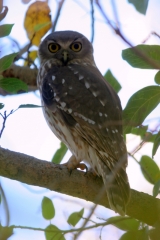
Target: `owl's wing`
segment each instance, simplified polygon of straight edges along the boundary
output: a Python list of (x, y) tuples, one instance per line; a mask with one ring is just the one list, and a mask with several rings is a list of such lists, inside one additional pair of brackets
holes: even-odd
[[(100, 168), (100, 174), (102, 175), (104, 183), (106, 187), (109, 201), (112, 209), (124, 215), (125, 210), (125, 206), (129, 198), (129, 188), (128, 179), (125, 171), (127, 163), (126, 147), (123, 139), (122, 130), (121, 105), (117, 95), (107, 82), (106, 83), (103, 77), (96, 67), (80, 65), (69, 65), (71, 66), (55, 67), (48, 72), (43, 81), (42, 90), (42, 97), (44, 102), (47, 107), (54, 111), (58, 108), (65, 123), (72, 130), (77, 131), (79, 137), (86, 141), (89, 145), (95, 149), (98, 157), (98, 164)], [(108, 185), (107, 177), (111, 172), (114, 177), (113, 182)]]
[(118, 157), (124, 154), (126, 150), (122, 133), (122, 127), (121, 106), (120, 101), (117, 95), (107, 82), (104, 79), (98, 69), (94, 67), (75, 65), (71, 65), (71, 66), (51, 69), (44, 79), (44, 83), (42, 89), (42, 94), (44, 101), (50, 108), (56, 105), (60, 109), (64, 119), (69, 126), (77, 130), (80, 136), (88, 142), (92, 146), (99, 151), (103, 151), (107, 153), (113, 158), (118, 160)]

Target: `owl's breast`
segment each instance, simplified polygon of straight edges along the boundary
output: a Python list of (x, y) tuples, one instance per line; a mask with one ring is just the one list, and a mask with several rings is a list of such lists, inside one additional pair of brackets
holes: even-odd
[[(39, 73), (39, 77), (38, 82), (40, 83), (40, 88), (39, 86), (40, 91), (42, 104), (43, 108), (43, 112), (46, 120), (49, 126), (52, 131), (60, 140), (66, 144), (66, 145), (76, 157), (78, 161), (80, 161), (85, 158), (86, 146), (82, 140), (78, 135), (76, 131), (74, 131), (74, 126), (76, 122), (70, 114), (73, 111), (69, 107), (70, 102), (75, 102), (74, 96), (76, 95), (76, 91), (72, 85), (73, 74), (69, 67), (63, 66), (65, 67), (52, 65), (52, 67), (48, 69), (43, 68)], [(43, 78), (40, 77), (43, 73)], [(70, 101), (67, 103), (68, 99)]]
[[(41, 83), (40, 89), (42, 101), (44, 105), (46, 120), (48, 115), (52, 116), (47, 121), (52, 130), (58, 138), (62, 140), (71, 149), (76, 149), (75, 142), (79, 139), (78, 143), (80, 147), (78, 148), (83, 148), (82, 144), (87, 144), (98, 150), (100, 149), (106, 152), (106, 147), (112, 156), (122, 154), (125, 150), (125, 146), (122, 133), (121, 107), (119, 98), (112, 88), (104, 81), (103, 77), (97, 69), (91, 66), (80, 65), (76, 64), (72, 64), (68, 66), (52, 66), (45, 72), (44, 77), (40, 79)], [(115, 152), (115, 148), (116, 147), (120, 150)]]
[(77, 164), (81, 161), (86, 159), (86, 152), (88, 152), (88, 146), (77, 133), (74, 129), (69, 127), (64, 120), (63, 116), (62, 115), (58, 108), (53, 114), (52, 110), (51, 110), (46, 107), (43, 108), (43, 113), (46, 120), (51, 130), (59, 140), (63, 142), (68, 148), (76, 158), (77, 162)]

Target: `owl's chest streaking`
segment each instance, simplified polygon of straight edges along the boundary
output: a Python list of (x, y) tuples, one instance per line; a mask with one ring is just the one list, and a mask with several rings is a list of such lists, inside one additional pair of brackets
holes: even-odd
[[(108, 156), (109, 159), (118, 159), (126, 150), (122, 135), (121, 108), (119, 98), (109, 86), (103, 80), (97, 68), (93, 66), (86, 66), (86, 63), (78, 64), (71, 64), (68, 66), (63, 66), (56, 64), (50, 60), (41, 65), (38, 77), (38, 85), (40, 90), (44, 115), (51, 129), (58, 138), (65, 143), (78, 160), (78, 161), (85, 160), (91, 162), (98, 155), (103, 158)], [(93, 162), (92, 165), (96, 165)]]
[[(76, 131), (74, 129), (75, 124), (79, 125), (70, 115), (71, 113), (76, 116), (79, 114), (75, 111), (73, 112), (72, 108), (69, 107), (69, 103), (74, 104), (74, 107), (78, 107), (81, 104), (80, 101), (84, 96), (81, 94), (83, 89), (76, 88), (76, 83), (73, 79), (74, 74), (77, 78), (77, 81), (80, 81), (82, 76), (78, 75), (78, 71), (71, 70), (71, 66), (65, 67), (61, 66), (57, 66), (53, 61), (49, 61), (40, 67), (37, 81), (41, 96), (41, 100), (43, 108), (43, 112), (47, 122), (53, 133), (63, 142), (64, 142), (71, 151), (76, 157), (77, 161), (87, 160), (85, 155), (89, 147), (87, 143), (83, 141)], [(75, 96), (79, 96), (79, 102), (75, 100)], [(91, 123), (93, 121), (90, 119)]]

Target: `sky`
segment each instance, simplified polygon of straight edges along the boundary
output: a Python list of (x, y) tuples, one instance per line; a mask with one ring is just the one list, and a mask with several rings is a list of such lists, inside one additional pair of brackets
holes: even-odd
[[(45, 228), (50, 223), (43, 219), (41, 213), (41, 203), (43, 196), (49, 196), (53, 201), (56, 208), (56, 216), (52, 223), (64, 229), (68, 229), (67, 219), (70, 213), (77, 211), (84, 207), (86, 217), (92, 204), (91, 203), (36, 187), (32, 187), (9, 179), (1, 178), (1, 183), (6, 195), (9, 206), (10, 214), (10, 224)], [(97, 8), (95, 8), (95, 36), (93, 44), (94, 50), (94, 56), (97, 66), (104, 75), (109, 68), (123, 87), (119, 94), (123, 109), (129, 98), (133, 93), (142, 88), (149, 85), (155, 85), (154, 80), (155, 70), (145, 70), (135, 69), (122, 59), (121, 54), (122, 50), (128, 47), (113, 31), (105, 22), (101, 16)], [(59, 146), (59, 141), (53, 134), (48, 127), (44, 119), (41, 109), (20, 109), (8, 118), (5, 130), (1, 140), (1, 146), (14, 151), (20, 152), (45, 160), (50, 161), (54, 153)], [(133, 5), (128, 4), (127, 0), (117, 0), (116, 3), (119, 21), (123, 34), (135, 45), (142, 43), (143, 40), (147, 38), (151, 31), (160, 32), (160, 14), (159, 16), (160, 2), (157, 0), (151, 0), (149, 4), (146, 16), (139, 13), (134, 9)], [(90, 1), (80, 1), (66, 0), (57, 25), (56, 30), (75, 30), (80, 32), (90, 39), (91, 35)], [(24, 18), (28, 5), (23, 3), (19, 0), (4, 0), (4, 4), (10, 8), (6, 18), (2, 23), (15, 23), (10, 36), (18, 41), (21, 48), (29, 42), (25, 31), (23, 25)], [(138, 165), (130, 157), (127, 171), (131, 188), (152, 194), (152, 186), (143, 178)], [(21, 104), (28, 104), (28, 103), (40, 105), (39, 92), (30, 93), (14, 96), (0, 97), (0, 101), (5, 104), (5, 110), (9, 111), (16, 108)], [(35, 231), (16, 230), (11, 239), (16, 240), (22, 239), (27, 240), (39, 239), (44, 240), (44, 233)], [(110, 226), (104, 228), (102, 232), (102, 239), (108, 239), (117, 240), (121, 233), (117, 228)], [(0, 57), (17, 50), (10, 39), (4, 38), (0, 45)], [(105, 218), (115, 215), (112, 211), (99, 206), (94, 214), (93, 219), (97, 221), (97, 216), (101, 218)], [(100, 229), (92, 231), (85, 231), (78, 239), (91, 239), (95, 240), (99, 239)], [(127, 145), (128, 151), (133, 150), (138, 144), (140, 139), (130, 134), (127, 139)], [(109, 15), (110, 19), (114, 21), (113, 13), (110, 2), (103, 0), (102, 2), (105, 12)], [(147, 144), (136, 155), (138, 161), (143, 153), (151, 156), (152, 144)], [(56, 1), (50, 0), (49, 4), (52, 11), (52, 21), (56, 12)], [(160, 40), (152, 35), (147, 42), (147, 44), (159, 44)], [(149, 119), (159, 117), (160, 106), (148, 118), (148, 124)], [(1, 209), (1, 218), (2, 224), (5, 224), (4, 209), (2, 204)], [(160, 149), (154, 158), (159, 166)], [(66, 162), (71, 154), (68, 151), (63, 161)], [(65, 239), (69, 240), (72, 239), (72, 235), (68, 234)], [(150, 127), (154, 128), (155, 121)], [(31, 0), (30, 4), (35, 1)], [(82, 222), (77, 226), (81, 226)]]

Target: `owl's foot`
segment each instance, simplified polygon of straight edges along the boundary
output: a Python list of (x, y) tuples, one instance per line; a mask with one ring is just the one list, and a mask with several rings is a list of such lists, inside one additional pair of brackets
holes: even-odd
[(86, 173), (88, 171), (88, 167), (83, 163), (79, 163), (77, 166), (77, 168), (81, 169), (82, 170), (86, 170)]
[(79, 168), (82, 170), (85, 170), (85, 168), (87, 172), (88, 170), (87, 166), (83, 163), (79, 163), (74, 155), (72, 155), (68, 161), (67, 163), (61, 164), (67, 167), (71, 175), (72, 170)]

